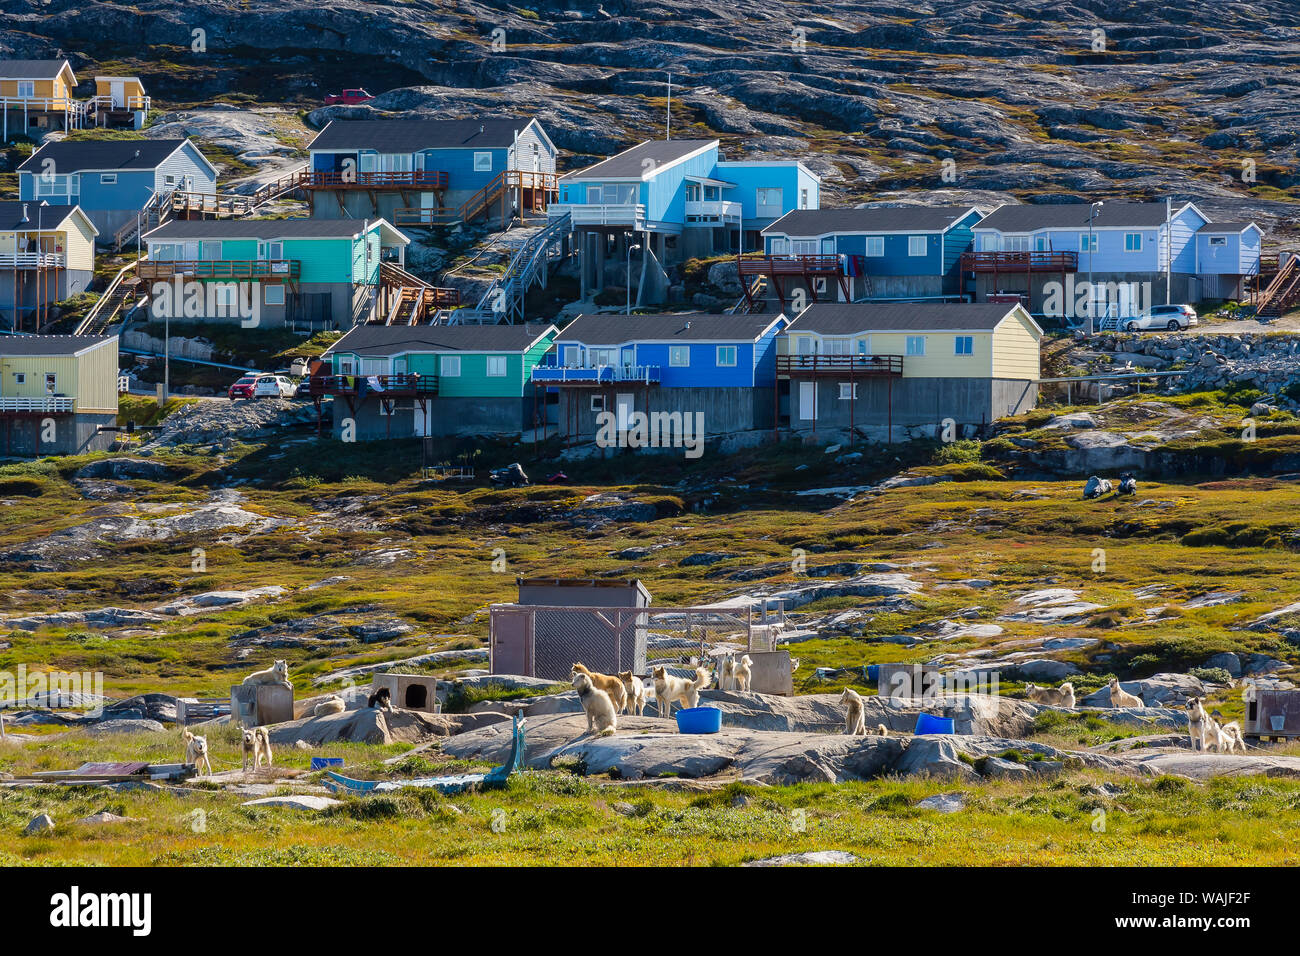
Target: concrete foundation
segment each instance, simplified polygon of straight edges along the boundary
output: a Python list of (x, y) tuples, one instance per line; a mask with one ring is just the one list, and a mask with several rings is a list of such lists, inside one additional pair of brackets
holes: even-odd
[[(93, 451), (108, 450), (117, 437), (115, 432), (99, 432), (98, 425), (115, 425), (117, 415), (79, 413), (74, 415), (62, 414), (20, 416), (0, 415), (0, 454), (23, 457), (81, 454)], [(54, 441), (45, 441), (51, 422), (53, 426)]]
[[(345, 398), (337, 397), (333, 403), (333, 429), (336, 437), (341, 437), (344, 421), (351, 418), (354, 423), (354, 437), (358, 442), (424, 436), (480, 435), (521, 435), (535, 426), (533, 398), (478, 398), (438, 397), (429, 399), (399, 398), (387, 400), (387, 405), (376, 395), (367, 395), (353, 411)], [(536, 411), (541, 410), (540, 399)]]

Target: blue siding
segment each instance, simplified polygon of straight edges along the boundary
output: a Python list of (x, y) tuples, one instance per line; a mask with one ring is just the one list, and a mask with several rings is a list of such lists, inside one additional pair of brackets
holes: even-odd
[[(1198, 272), (1203, 275), (1251, 275), (1258, 274), (1261, 237), (1257, 229), (1251, 228), (1240, 234), (1221, 234), (1203, 233), (1196, 236)], [(1223, 246), (1210, 246), (1211, 236), (1227, 240)]]
[[(738, 161), (719, 163), (711, 177), (736, 184), (734, 188), (724, 189), (722, 199), (741, 203), (743, 220), (747, 223), (757, 219), (774, 220), (797, 208), (819, 209), (819, 194), (816, 180), (808, 174), (794, 161), (787, 163), (748, 163)], [(758, 188), (780, 188), (782, 192), (782, 204), (779, 212), (765, 212), (760, 218), (757, 206), (757, 192)], [(807, 206), (800, 207), (801, 190), (807, 190)]]
[(957, 268), (961, 254), (973, 250), (973, 228), (980, 221), (981, 217), (977, 210), (972, 210), (968, 215), (952, 226), (944, 236), (943, 270), (945, 274)]
[(681, 224), (685, 222), (685, 182), (687, 176), (711, 177), (717, 164), (718, 152), (716, 143), (694, 157), (661, 170), (647, 180), (645, 192), (646, 217), (650, 220)]
[[(620, 360), (626, 364), (656, 366), (660, 369), (660, 387), (738, 387), (771, 386), (775, 380), (776, 339), (786, 323), (782, 320), (776, 322), (768, 332), (755, 341), (732, 341), (630, 342), (618, 347)], [(587, 361), (589, 346), (575, 342), (558, 342), (548, 357), (549, 364), (564, 364), (570, 357), (569, 350), (576, 346), (582, 350), (582, 360)], [(670, 349), (683, 346), (689, 349), (689, 366), (670, 365)], [(736, 349), (736, 362), (734, 366), (719, 366), (717, 360), (719, 347)], [(613, 346), (600, 345), (595, 348), (609, 348)]]

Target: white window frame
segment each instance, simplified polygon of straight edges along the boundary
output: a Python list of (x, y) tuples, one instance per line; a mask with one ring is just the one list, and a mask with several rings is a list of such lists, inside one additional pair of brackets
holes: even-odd
[(908, 235), (908, 253), (909, 257), (923, 257), (928, 255), (928, 238), (924, 235)]
[(582, 367), (582, 347), (579, 345), (563, 345), (561, 352), (561, 367), (570, 368)]
[(599, 413), (605, 411), (605, 396), (601, 394), (590, 396), (590, 411)]
[[(954, 337), (954, 355), (965, 357), (973, 356), (974, 352), (974, 337), (971, 335), (958, 335)], [(964, 351), (962, 347), (963, 342), (968, 346)]]
[(491, 172), (493, 167), (491, 151), (476, 151), (473, 156), (473, 168), (475, 172)]
[[(1143, 246), (1143, 235), (1139, 232), (1129, 232), (1125, 233), (1124, 244), (1125, 253), (1141, 253)], [(1132, 239), (1136, 239), (1136, 247), (1131, 244)]]
[(264, 288), (264, 304), (268, 305), (283, 306), (285, 303), (285, 289), (283, 285), (278, 283), (268, 283)]
[(884, 236), (866, 236), (865, 241), (864, 255), (868, 257), (882, 257), (885, 255), (884, 246)]
[(925, 357), (926, 336), (922, 335), (907, 335), (905, 341), (905, 355), (912, 357)]
[(1095, 254), (1098, 250), (1099, 244), (1099, 236), (1095, 233), (1090, 237), (1088, 233), (1080, 233), (1079, 240), (1079, 244), (1080, 252), (1091, 253)]
[(617, 367), (619, 364), (619, 348), (590, 348), (589, 353), (592, 368), (606, 366)]
[(57, 380), (57, 373), (48, 371), (44, 373), (45, 381), (45, 394), (53, 394), (57, 393), (58, 387)]
[(669, 346), (669, 365), (672, 367), (690, 367), (690, 350), (689, 346), (679, 345)]
[(503, 355), (487, 355), (486, 360), (485, 377), (506, 377), (508, 374), (508, 363), (507, 356)]
[(444, 355), (440, 357), (439, 370), (440, 377), (451, 378), (458, 378), (461, 374), (461, 357), (458, 355)]
[(117, 173), (101, 173), (99, 179), (100, 185), (115, 185), (117, 182)]
[(15, 383), (18, 385), (22, 385), (26, 384), (26, 372), (15, 372), (14, 375)]
[(1211, 236), (1207, 238), (1209, 247), (1227, 247), (1227, 236)]
[[(716, 363), (717, 367), (736, 367), (738, 363), (738, 348), (732, 344), (725, 346), (717, 346), (716, 353)], [(729, 353), (730, 361), (724, 361), (724, 354)]]
[(28, 80), (21, 80), (16, 83), (17, 93), (17, 97), (23, 99), (30, 99), (35, 98), (35, 85), (34, 81)]
[(774, 256), (784, 256), (789, 254), (790, 243), (788, 238), (783, 237), (773, 238), (771, 244), (771, 254)]
[(839, 400), (844, 401), (850, 400), (850, 384), (852, 387), (852, 400), (858, 400), (858, 382), (848, 383), (850, 382), (839, 382)]

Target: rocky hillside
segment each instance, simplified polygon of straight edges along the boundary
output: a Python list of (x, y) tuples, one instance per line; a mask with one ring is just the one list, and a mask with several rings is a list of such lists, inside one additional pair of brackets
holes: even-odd
[[(499, 0), (378, 0), (265, 0), (80, 4), (74, 0), (0, 0), (0, 53), (19, 58), (68, 54), (82, 77), (110, 68), (139, 72), (165, 107), (211, 101), (296, 104), (318, 125), (332, 115), (367, 115), (372, 111), (467, 115), (489, 110), (533, 112), (542, 117), (573, 164), (663, 131), (667, 72), (674, 74), (673, 135), (720, 135), (733, 154), (804, 155), (827, 183), (830, 201), (860, 201), (923, 192), (926, 199), (1059, 201), (1104, 195), (1151, 199), (1169, 195), (1283, 226), (1295, 213), (1286, 201), (1300, 196), (1298, 161), (1300, 11), (1291, 0), (1244, 2), (1109, 0), (933, 0), (929, 3), (847, 2), (832, 6), (783, 0), (714, 2), (538, 0), (526, 7)], [(324, 93), (348, 85), (384, 93), (367, 108), (317, 110)]]

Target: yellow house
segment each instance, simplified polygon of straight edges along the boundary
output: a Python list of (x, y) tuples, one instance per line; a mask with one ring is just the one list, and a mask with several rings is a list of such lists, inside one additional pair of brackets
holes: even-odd
[(115, 424), (118, 404), (118, 336), (82, 335), (17, 335), (0, 338), (0, 455), (75, 454), (109, 447), (115, 435), (110, 431), (100, 431), (100, 426)]
[(0, 205), (0, 320), (16, 331), (39, 329), (48, 319), (48, 307), (88, 289), (94, 273), (94, 242), (98, 232), (80, 207), (75, 205), (51, 205), (42, 201), (2, 201)]
[(128, 76), (95, 76), (96, 92), (87, 107), (96, 125), (111, 126), (128, 126), (135, 129), (142, 129), (151, 101), (140, 78)]
[(75, 99), (74, 92), (77, 80), (67, 60), (0, 60), (0, 106), (3, 140), (7, 142), (11, 131), (36, 138), (53, 129), (74, 130), (82, 125), (85, 115), (85, 105)]
[(901, 438), (934, 437), (951, 440), (989, 425), (993, 420), (1032, 409), (1037, 401), (1042, 330), (1019, 303), (823, 303), (805, 309), (778, 340), (778, 426), (834, 440), (854, 435), (889, 441)]

